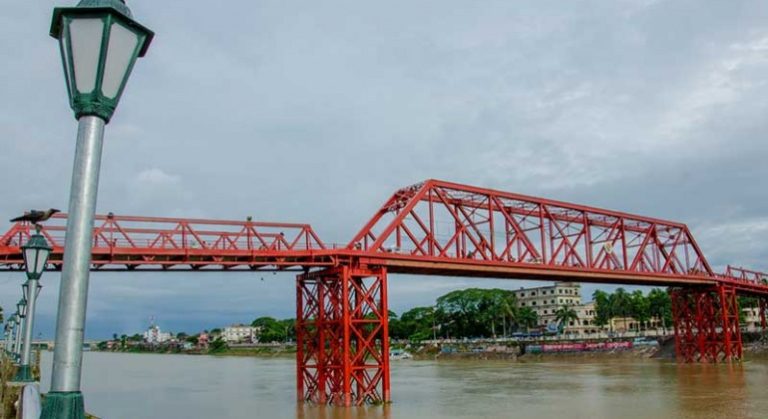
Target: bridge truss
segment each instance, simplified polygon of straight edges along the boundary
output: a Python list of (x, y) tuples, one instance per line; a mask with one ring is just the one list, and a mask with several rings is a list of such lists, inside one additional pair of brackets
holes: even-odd
[[(347, 405), (390, 400), (387, 277), (388, 273), (569, 281), (658, 286), (668, 286), (672, 301), (677, 357), (683, 362), (720, 362), (742, 358), (742, 346), (737, 295), (757, 297), (764, 330), (768, 293), (768, 275), (730, 266), (722, 275), (713, 271), (686, 224), (436, 180), (429, 180), (396, 191), (346, 246), (325, 245), (309, 225), (299, 224), (116, 216), (112, 214), (97, 217), (93, 246), (93, 270), (159, 271), (262, 270), (300, 271), (296, 279), (297, 335), (297, 392), (300, 400)], [(0, 239), (0, 269), (20, 270), (23, 264), (20, 247), (30, 236), (30, 225), (14, 224)], [(49, 265), (56, 270), (61, 268), (66, 216), (60, 215), (51, 221), (42, 232), (55, 247)]]

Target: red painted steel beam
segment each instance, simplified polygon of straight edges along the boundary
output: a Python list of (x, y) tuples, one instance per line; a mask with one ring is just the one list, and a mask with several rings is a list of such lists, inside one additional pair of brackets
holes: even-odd
[[(585, 282), (680, 286), (726, 284), (743, 293), (768, 296), (768, 275), (730, 266), (724, 275), (714, 273), (687, 227), (680, 223), (552, 200), (434, 180), (428, 181), (397, 190), (347, 246), (339, 248), (325, 245), (308, 224), (107, 215), (98, 216), (94, 232), (93, 267), (99, 270), (197, 270), (301, 270), (309, 268), (348, 265), (354, 260), (364, 260), (376, 266), (387, 266), (390, 273), (407, 273), (549, 280), (577, 280)], [(20, 269), (22, 262), (20, 247), (29, 237), (30, 225), (14, 224), (0, 239), (0, 269)], [(60, 268), (66, 215), (58, 215), (48, 222), (43, 232), (54, 247), (50, 265)]]

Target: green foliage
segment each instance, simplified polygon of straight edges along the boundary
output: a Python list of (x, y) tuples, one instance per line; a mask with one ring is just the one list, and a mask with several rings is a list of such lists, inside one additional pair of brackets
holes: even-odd
[(390, 315), (390, 321), (389, 326), (390, 336), (395, 339), (407, 339), (415, 341), (419, 341), (433, 338), (437, 332), (436, 327), (437, 323), (435, 310), (434, 307), (417, 307), (403, 313), (400, 317)]
[(655, 288), (650, 291), (647, 298), (649, 303), (649, 307), (650, 315), (661, 320), (663, 329), (666, 329), (667, 326), (672, 324), (672, 315), (671, 300), (667, 291)]
[(290, 319), (278, 320), (271, 317), (261, 317), (254, 320), (251, 324), (252, 327), (259, 327), (261, 328), (258, 339), (261, 343), (279, 342), (283, 342), (295, 340), (295, 319)]
[(609, 294), (601, 290), (597, 290), (593, 293), (592, 297), (595, 304), (595, 321), (598, 326), (604, 326), (608, 324), (613, 315), (610, 301), (611, 299)]
[(529, 332), (531, 328), (536, 326), (538, 322), (538, 314), (532, 309), (528, 307), (524, 307), (519, 310), (516, 320), (516, 324), (520, 326), (525, 328), (526, 332)]
[(210, 343), (208, 351), (208, 353), (213, 354), (214, 354), (226, 351), (228, 348), (227, 344), (221, 337), (217, 337), (214, 341)]
[(513, 322), (517, 316), (516, 299), (513, 291), (498, 289), (486, 289), (470, 288), (462, 290), (453, 291), (438, 298), (436, 306), (436, 320), (439, 326), (446, 336), (465, 337), (492, 337), (498, 335), (497, 325), (504, 329), (509, 320)]
[(569, 325), (573, 321), (578, 321), (578, 315), (576, 311), (572, 308), (566, 305), (564, 305), (557, 309), (555, 313), (555, 320), (560, 324), (559, 330), (561, 330)]
[(652, 319), (660, 319), (663, 329), (672, 323), (671, 300), (668, 293), (664, 290), (655, 288), (650, 291), (646, 297), (640, 289), (628, 294), (623, 288), (619, 288), (612, 294), (597, 289), (592, 296), (596, 306), (596, 313), (595, 320), (597, 325), (604, 326), (613, 318), (625, 318), (630, 317), (637, 320), (636, 326), (638, 330), (646, 325)]

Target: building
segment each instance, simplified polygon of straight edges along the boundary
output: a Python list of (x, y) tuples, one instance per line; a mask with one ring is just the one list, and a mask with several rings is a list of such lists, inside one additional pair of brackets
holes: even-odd
[[(558, 329), (552, 324), (557, 325), (556, 313), (561, 307), (566, 306), (576, 311), (578, 319), (570, 321), (563, 328), (563, 333), (578, 334), (588, 334), (610, 332), (622, 333), (640, 330), (657, 329), (663, 329), (666, 325), (661, 320), (655, 317), (639, 325), (637, 320), (631, 317), (615, 317), (610, 319), (606, 325), (600, 327), (596, 322), (596, 308), (594, 302), (582, 303), (580, 284), (565, 282), (558, 282), (553, 285), (526, 289), (522, 288), (514, 292), (517, 299), (518, 308), (530, 307), (538, 316), (538, 329), (554, 331)], [(747, 323), (753, 327), (759, 324), (757, 309), (748, 312), (749, 309), (744, 309)]]
[(762, 320), (759, 307), (745, 307), (741, 309), (743, 313), (742, 320), (744, 320), (740, 322), (742, 328), (744, 328), (748, 331), (753, 331), (758, 330), (762, 328)]
[(150, 326), (147, 331), (143, 332), (143, 337), (145, 342), (151, 344), (158, 344), (170, 341), (172, 338), (172, 334), (168, 332), (162, 332), (159, 327), (153, 323)]
[(197, 344), (197, 348), (200, 349), (208, 349), (210, 342), (210, 338), (208, 334), (209, 333), (203, 332), (198, 337)]
[(257, 341), (259, 336), (260, 328), (241, 324), (237, 324), (225, 327), (222, 333), (222, 339), (229, 343), (252, 343)]
[(593, 326), (596, 332), (598, 327), (594, 325), (595, 314), (594, 303), (582, 304), (580, 290), (580, 284), (567, 282), (558, 282), (553, 285), (526, 289), (522, 288), (515, 292), (518, 308), (529, 307), (538, 315), (538, 326), (543, 329), (548, 328), (550, 324), (557, 324), (555, 312), (563, 306), (567, 306), (575, 310), (579, 317), (579, 321), (571, 321), (569, 325), (565, 325), (564, 332), (569, 333), (579, 333), (588, 329)]

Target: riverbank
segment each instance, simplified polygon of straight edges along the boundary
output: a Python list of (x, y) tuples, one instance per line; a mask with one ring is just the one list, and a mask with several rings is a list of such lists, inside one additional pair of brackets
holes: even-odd
[[(580, 342), (566, 341), (524, 342), (463, 342), (444, 344), (393, 344), (391, 350), (406, 353), (415, 360), (487, 360), (532, 361), (556, 359), (575, 359), (579, 360), (598, 359), (650, 359), (675, 360), (674, 338), (668, 337), (660, 339), (597, 341), (593, 340)], [(223, 347), (212, 350), (196, 350), (182, 351), (163, 348), (128, 348), (124, 350), (101, 351), (101, 352), (200, 355), (224, 357), (293, 358), (296, 353), (296, 345), (274, 345), (252, 346)], [(768, 342), (753, 336), (744, 334), (744, 359), (748, 361), (752, 359), (768, 360)]]

